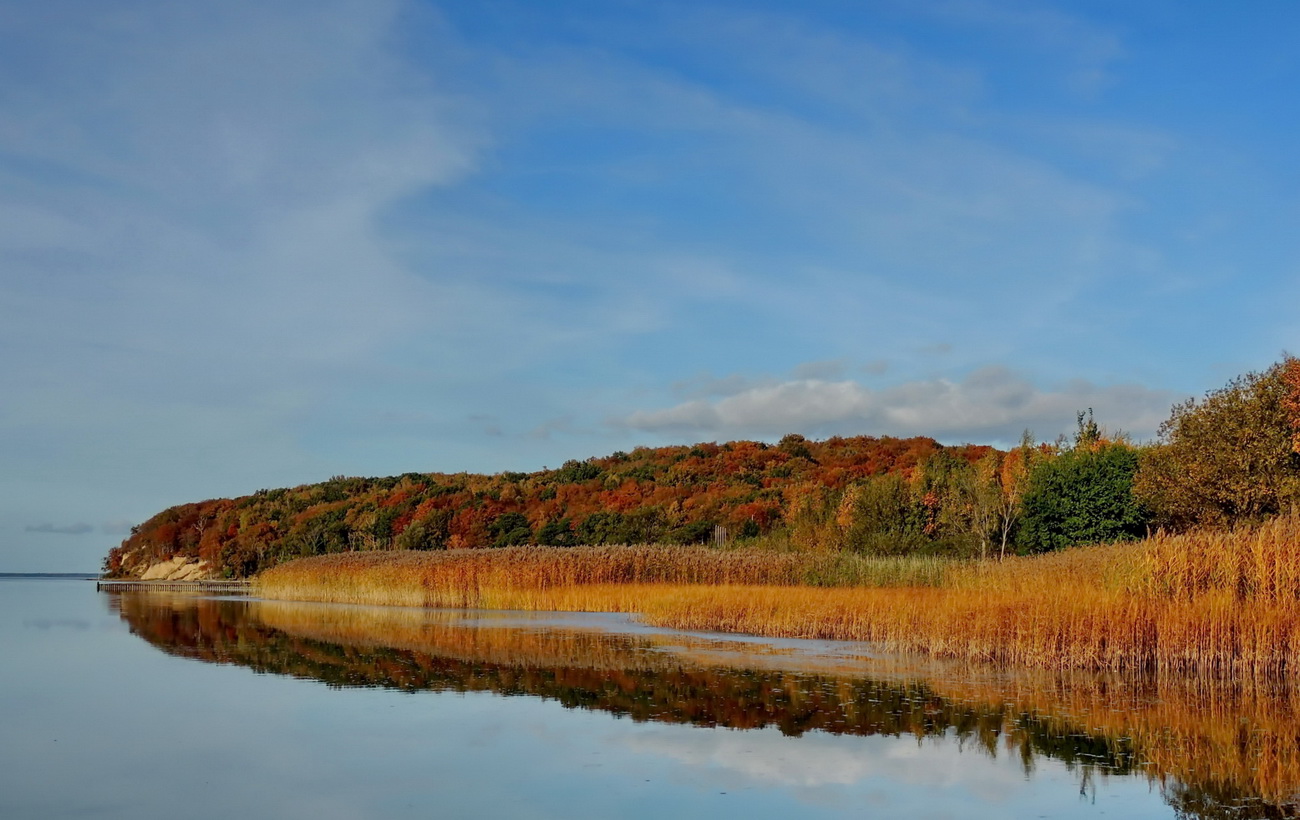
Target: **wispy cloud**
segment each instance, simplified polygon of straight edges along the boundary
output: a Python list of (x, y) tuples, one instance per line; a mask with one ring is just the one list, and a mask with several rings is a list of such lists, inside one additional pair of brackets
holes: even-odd
[(24, 527), (24, 532), (36, 533), (55, 534), (78, 535), (86, 534), (94, 531), (94, 527), (85, 523), (78, 523), (67, 525), (55, 525), (47, 522), (36, 525), (29, 525)]
[(0, 33), (25, 47), (0, 57), (4, 72), (25, 82), (5, 82), (0, 137), (0, 341), (9, 352), (0, 363), (0, 378), (19, 387), (0, 422), (0, 444), (21, 453), (33, 439), (74, 442), (99, 471), (64, 465), (94, 484), (120, 486), (118, 465), (129, 465), (130, 479), (164, 493), (179, 464), (205, 464), (186, 478), (187, 487), (213, 482), (228, 493), (268, 467), (308, 480), (313, 458), (299, 447), (305, 420), (344, 384), (377, 369), (384, 350), (418, 331), (443, 328), (483, 293), (439, 285), (409, 268), (388, 236), (384, 216), (403, 199), (455, 183), (474, 168), (479, 144), (470, 102), (441, 91), (395, 47), (394, 33), (410, 8), (406, 3), (342, 0), (273, 6), (240, 0), (205, 9), (130, 1), (108, 5), (58, 1), (6, 7)]
[(1068, 67), (1062, 75), (1068, 87), (1079, 93), (1090, 94), (1097, 92), (1112, 80), (1109, 68), (1124, 55), (1124, 45), (1116, 33), (1076, 15), (1036, 2), (992, 2), (988, 0), (937, 0), (910, 4), (912, 11), (939, 20), (1000, 35), (1010, 47), (1032, 49), (1049, 53)]

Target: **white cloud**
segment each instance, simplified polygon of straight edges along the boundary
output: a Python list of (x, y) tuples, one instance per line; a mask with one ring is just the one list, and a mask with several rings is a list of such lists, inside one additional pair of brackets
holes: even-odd
[(941, 438), (968, 437), (981, 440), (1014, 441), (1026, 427), (1046, 438), (1073, 427), (1076, 412), (1093, 407), (1099, 421), (1111, 430), (1121, 429), (1142, 439), (1152, 436), (1178, 395), (1134, 385), (1096, 385), (1079, 379), (1047, 390), (1003, 367), (985, 367), (956, 382), (943, 378), (908, 382), (881, 389), (872, 389), (854, 381), (794, 380), (756, 386), (719, 399), (698, 398), (662, 410), (639, 410), (620, 421), (632, 429), (716, 434), (724, 437), (769, 436), (790, 432), (890, 435), (931, 435)]

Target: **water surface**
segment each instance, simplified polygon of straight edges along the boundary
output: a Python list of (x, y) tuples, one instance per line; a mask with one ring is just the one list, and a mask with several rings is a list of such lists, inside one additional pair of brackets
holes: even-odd
[(93, 583), (65, 580), (0, 579), (0, 687), (5, 741), (0, 747), (1, 817), (495, 817), (548, 818), (601, 817), (1282, 817), (1295, 816), (1300, 720), (1288, 691), (1202, 689), (1195, 681), (1122, 680), (1103, 676), (997, 672), (875, 656), (865, 645), (689, 635), (637, 626), (623, 617), (368, 608), (138, 593), (96, 593)]

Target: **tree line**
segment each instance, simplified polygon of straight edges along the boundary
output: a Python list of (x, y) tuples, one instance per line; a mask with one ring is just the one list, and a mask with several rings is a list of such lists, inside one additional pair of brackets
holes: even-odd
[(200, 558), (227, 575), (241, 578), (291, 558), (355, 550), (489, 548), (525, 544), (703, 544), (724, 533), (727, 542), (779, 548), (895, 555), (929, 554), (987, 558), (1050, 551), (1074, 544), (1136, 539), (1155, 528), (1229, 527), (1294, 510), (1300, 498), (1300, 360), (1288, 356), (1263, 372), (1245, 374), (1203, 398), (1176, 404), (1154, 444), (1140, 445), (1104, 429), (1087, 410), (1078, 414), (1074, 437), (1040, 444), (1027, 431), (1018, 446), (1005, 451), (982, 445), (944, 446), (930, 438), (836, 437), (817, 442), (792, 433), (775, 444), (748, 441), (637, 449), (530, 473), (470, 474), (411, 473), (387, 478), (334, 477), (325, 482), (170, 507), (137, 527), (105, 560), (105, 572), (119, 574), (178, 555)]

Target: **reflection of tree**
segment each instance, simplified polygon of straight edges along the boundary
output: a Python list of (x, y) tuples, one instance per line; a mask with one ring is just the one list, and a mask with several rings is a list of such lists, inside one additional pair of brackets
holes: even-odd
[(132, 631), (170, 654), (321, 681), (331, 686), (530, 695), (556, 701), (566, 707), (603, 711), (637, 720), (740, 729), (774, 727), (793, 737), (813, 730), (834, 734), (945, 737), (989, 755), (1017, 754), (1028, 773), (1040, 755), (1059, 760), (1078, 773), (1086, 791), (1099, 775), (1142, 773), (1160, 782), (1166, 798), (1183, 817), (1296, 817), (1298, 725), (1289, 699), (1261, 693), (1212, 694), (1193, 686), (1117, 685), (1113, 679), (1085, 678), (919, 680), (911, 673), (874, 681), (839, 673), (740, 668), (701, 656), (679, 636), (669, 648), (663, 635), (624, 635), (574, 629), (499, 627), (461, 621), (456, 613), (317, 606), (124, 594), (113, 599)]
[(1241, 805), (1241, 798), (1229, 785), (1219, 782), (1190, 785), (1175, 781), (1170, 783), (1163, 791), (1164, 798), (1174, 808), (1176, 817), (1188, 820), (1240, 820), (1246, 818), (1265, 820), (1287, 820), (1300, 817), (1300, 807), (1294, 803), (1282, 804), (1257, 803), (1246, 806)]

